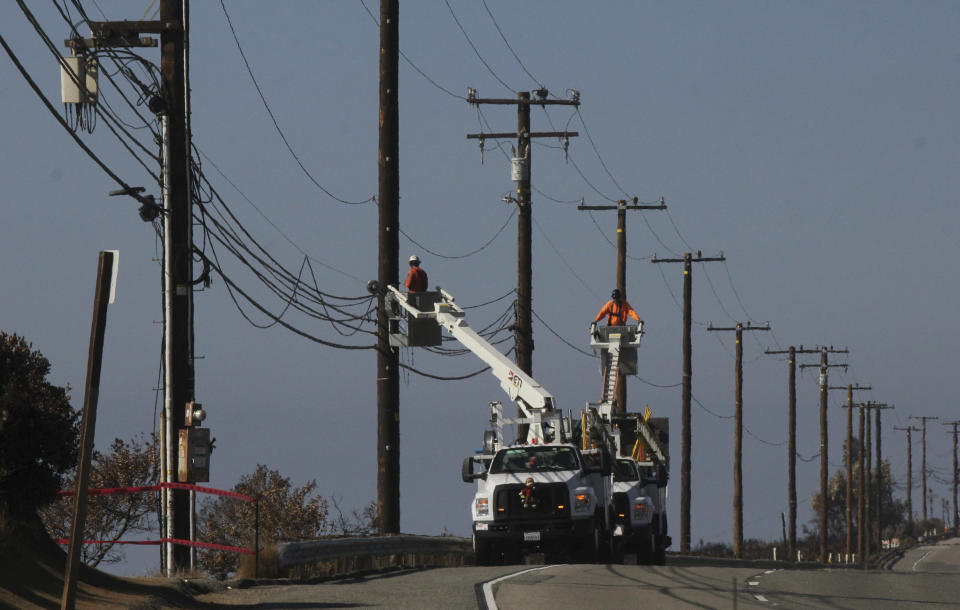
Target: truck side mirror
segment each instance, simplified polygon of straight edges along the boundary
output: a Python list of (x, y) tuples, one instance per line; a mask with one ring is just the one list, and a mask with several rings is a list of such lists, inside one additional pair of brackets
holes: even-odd
[(462, 480), (469, 483), (479, 478), (486, 478), (486, 472), (473, 473), (474, 458), (468, 457), (463, 460), (462, 467)]

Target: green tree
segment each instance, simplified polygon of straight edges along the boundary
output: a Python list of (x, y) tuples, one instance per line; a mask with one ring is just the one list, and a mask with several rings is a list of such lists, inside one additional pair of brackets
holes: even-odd
[[(845, 467), (836, 471), (828, 482), (829, 505), (827, 518), (828, 528), (828, 545), (834, 550), (839, 552), (845, 541), (845, 509), (847, 482)], [(905, 501), (894, 498), (893, 494), (895, 485), (888, 460), (884, 459), (881, 464), (879, 480), (881, 503), (881, 525), (883, 529), (895, 528), (905, 521), (906, 517)], [(851, 491), (852, 513), (853, 517), (852, 528), (854, 539), (856, 539), (859, 494), (858, 490), (859, 444), (858, 439), (853, 439), (853, 456), (852, 464), (854, 476)], [(818, 491), (811, 500), (811, 507), (816, 516), (811, 521), (813, 532), (819, 529), (819, 513), (821, 505), (821, 495)], [(875, 501), (878, 481), (875, 466), (873, 472), (864, 474), (870, 479), (871, 501)]]
[(66, 389), (51, 384), (47, 379), (50, 369), (50, 362), (21, 336), (0, 331), (0, 510), (14, 517), (31, 517), (38, 508), (51, 504), (62, 486), (64, 475), (76, 466), (79, 429), (79, 416), (70, 405)]
[[(156, 493), (132, 493), (111, 495), (94, 495), (89, 497), (84, 539), (102, 542), (83, 545), (81, 558), (88, 566), (117, 563), (124, 558), (121, 548), (112, 541), (129, 538), (134, 533), (156, 531), (157, 521), (151, 518), (157, 506)], [(107, 488), (134, 487), (154, 485), (158, 479), (157, 437), (141, 435), (127, 441), (115, 438), (108, 453), (95, 451), (91, 460), (90, 488)], [(73, 497), (69, 495), (41, 509), (40, 516), (52, 538), (69, 538), (73, 511)], [(75, 476), (66, 483), (66, 489), (73, 489)]]
[[(260, 532), (261, 547), (287, 540), (313, 539), (329, 532), (327, 501), (316, 493), (317, 484), (313, 479), (301, 487), (295, 487), (289, 479), (263, 465), (259, 465), (252, 474), (244, 476), (232, 491), (259, 498)], [(222, 496), (210, 498), (199, 506), (198, 540), (230, 546), (252, 548), (254, 544), (255, 514), (255, 503)], [(236, 571), (239, 564), (239, 556), (234, 553), (200, 550), (198, 562), (201, 568), (212, 576), (222, 579)]]

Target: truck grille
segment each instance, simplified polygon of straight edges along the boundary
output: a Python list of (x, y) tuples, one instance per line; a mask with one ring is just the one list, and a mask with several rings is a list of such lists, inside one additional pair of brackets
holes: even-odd
[(564, 484), (552, 483), (548, 484), (538, 483), (535, 487), (536, 508), (530, 507), (524, 508), (519, 492), (524, 486), (520, 484), (501, 485), (496, 488), (494, 499), (495, 520), (507, 519), (520, 520), (549, 519), (567, 517), (570, 513), (568, 487)]
[(629, 523), (630, 515), (630, 509), (628, 496), (626, 492), (618, 492), (613, 494), (613, 501), (615, 520), (618, 522), (625, 522)]

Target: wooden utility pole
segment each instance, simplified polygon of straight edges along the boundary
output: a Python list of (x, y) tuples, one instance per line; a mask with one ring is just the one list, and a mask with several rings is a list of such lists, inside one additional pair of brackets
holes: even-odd
[(906, 485), (907, 497), (906, 497), (908, 517), (909, 522), (913, 522), (912, 491), (912, 446), (911, 431), (920, 431), (920, 428), (910, 426), (904, 427), (896, 427), (895, 425), (894, 430), (906, 431), (907, 435), (907, 481)]
[(907, 416), (911, 419), (916, 419), (921, 420), (922, 440), (921, 480), (922, 482), (922, 520), (926, 521), (928, 517), (927, 504), (927, 478), (926, 455), (926, 424), (928, 420), (937, 420), (938, 416)]
[[(166, 450), (167, 482), (177, 482), (179, 469), (179, 431), (185, 427), (186, 404), (194, 399), (194, 372), (192, 346), (193, 276), (192, 207), (189, 166), (190, 156), (187, 104), (186, 59), (187, 40), (186, 36), (187, 2), (183, 0), (160, 0), (160, 21), (164, 28), (160, 31), (162, 96), (165, 108), (162, 118), (165, 128), (164, 140), (165, 214), (165, 265), (165, 295), (167, 310), (165, 342), (168, 350), (169, 384), (165, 390), (165, 401), (168, 407)], [(189, 491), (168, 489), (168, 539), (188, 540), (190, 536), (190, 514)], [(168, 576), (190, 568), (191, 547), (180, 544), (169, 544), (167, 554)], [(173, 508), (169, 507), (171, 494)]]
[(857, 470), (857, 554), (860, 558), (860, 564), (867, 565), (867, 534), (866, 530), (867, 514), (866, 482), (864, 477), (866, 454), (866, 450), (864, 446), (865, 412), (866, 403), (861, 403), (857, 405), (860, 409), (860, 434), (858, 435), (860, 448), (859, 452)]
[(821, 434), (820, 453), (821, 466), (820, 470), (821, 506), (819, 524), (820, 531), (819, 542), (819, 560), (822, 564), (827, 562), (828, 522), (827, 518), (829, 505), (828, 482), (828, 420), (827, 416), (828, 376), (829, 367), (842, 367), (846, 370), (847, 364), (829, 365), (828, 358), (828, 353), (849, 353), (849, 350), (835, 350), (831, 347), (821, 347), (820, 365), (800, 365), (801, 369), (817, 366), (820, 372), (819, 378), (820, 394), (820, 430)]
[(786, 350), (765, 350), (765, 354), (788, 354), (788, 360), (788, 460), (788, 498), (790, 526), (788, 545), (788, 559), (793, 562), (796, 558), (797, 501), (796, 488), (796, 385), (796, 354), (819, 353), (820, 349), (804, 349), (801, 344), (798, 348), (792, 345)]
[[(579, 93), (574, 91), (571, 100), (547, 99), (548, 91), (542, 88), (535, 91), (536, 99), (531, 99), (530, 92), (518, 92), (517, 99), (479, 98), (471, 87), (468, 91), (467, 102), (473, 105), (516, 105), (518, 119), (516, 132), (467, 134), (467, 139), (479, 139), (482, 147), (485, 139), (498, 139), (517, 138), (517, 156), (512, 159), (512, 176), (516, 184), (516, 196), (505, 199), (518, 205), (518, 274), (515, 345), (517, 367), (532, 376), (532, 352), (534, 348), (532, 328), (532, 223), (530, 168), (532, 159), (531, 138), (560, 138), (566, 143), (570, 137), (577, 137), (579, 132), (531, 132), (530, 105), (538, 105), (544, 107), (550, 105), (579, 106)], [(526, 441), (527, 425), (518, 425), (518, 437)]]
[(71, 610), (75, 607), (76, 581), (80, 568), (87, 510), (87, 495), (94, 442), (103, 350), (108, 304), (111, 296), (115, 258), (119, 252), (111, 251), (100, 251), (98, 262), (98, 269), (91, 329), (81, 425), (80, 449), (76, 482), (74, 488), (74, 505), (61, 604), (63, 610)]
[[(627, 299), (626, 277), (627, 255), (626, 230), (626, 210), (660, 210), (667, 209), (662, 196), (659, 204), (652, 205), (640, 204), (635, 196), (630, 204), (625, 200), (618, 201), (616, 206), (610, 205), (579, 205), (577, 209), (582, 211), (605, 210), (616, 210), (618, 214), (617, 235), (617, 253), (616, 286), (625, 302)], [(627, 410), (627, 397), (626, 380), (622, 374), (618, 373), (618, 378), (616, 382), (615, 400), (617, 413), (621, 415), (625, 414)]]
[(398, 20), (398, 0), (380, 0), (380, 51), (378, 189), (379, 244), (378, 261), (379, 304), (378, 311), (377, 390), (378, 433), (377, 442), (378, 475), (377, 480), (378, 492), (377, 501), (379, 530), (381, 534), (396, 534), (400, 532), (399, 445), (399, 366), (398, 349), (389, 345), (389, 320), (385, 296), (388, 285), (397, 285), (399, 270), (399, 176), (398, 163), (399, 141), (398, 84), (399, 39)]
[[(852, 435), (852, 418), (854, 406), (853, 391), (867, 391), (873, 389), (869, 386), (864, 386), (848, 384), (845, 388), (847, 392), (847, 424), (845, 458), (846, 475), (845, 496), (845, 554), (849, 555), (853, 552), (852, 539), (852, 488), (853, 484)], [(844, 389), (844, 386), (832, 386), (827, 389)]]
[(882, 458), (881, 445), (882, 447), (882, 435), (881, 416), (882, 410), (895, 408), (894, 406), (882, 403), (874, 403), (872, 408), (876, 409), (875, 421), (876, 429), (875, 439), (876, 453), (876, 465), (875, 484), (876, 496), (874, 504), (875, 506), (875, 516), (874, 521), (876, 533), (877, 553), (882, 552), (882, 532), (883, 528), (882, 507), (883, 487)]
[(722, 251), (718, 257), (702, 257), (701, 251), (696, 251), (696, 258), (688, 251), (682, 259), (664, 259), (653, 256), (652, 263), (684, 263), (682, 355), (681, 454), (681, 504), (680, 527), (680, 553), (690, 553), (691, 477), (691, 437), (692, 346), (691, 337), (692, 309), (692, 262), (726, 261)]
[(743, 424), (742, 401), (742, 360), (743, 354), (742, 341), (743, 331), (767, 331), (771, 330), (769, 323), (764, 326), (754, 326), (748, 321), (746, 326), (739, 322), (733, 327), (720, 328), (709, 325), (707, 331), (732, 331), (736, 332), (735, 381), (735, 428), (734, 451), (734, 490), (733, 503), (734, 507), (733, 528), (733, 550), (735, 558), (742, 559), (743, 547), (743, 500), (742, 477), (742, 436)]
[(953, 444), (953, 475), (952, 479), (953, 487), (953, 535), (957, 537), (957, 532), (960, 531), (960, 512), (958, 512), (958, 425), (960, 425), (960, 421), (951, 421), (949, 422), (940, 422), (946, 426), (952, 426)]

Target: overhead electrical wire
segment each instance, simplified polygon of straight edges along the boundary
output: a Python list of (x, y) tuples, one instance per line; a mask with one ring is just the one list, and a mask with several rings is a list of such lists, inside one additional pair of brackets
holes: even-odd
[(437, 252), (420, 243), (402, 229), (399, 230), (400, 234), (404, 236), (409, 241), (430, 254), (444, 259), (453, 260), (463, 259), (478, 254), (490, 246), (500, 236), (510, 223), (516, 214), (516, 209), (513, 209), (501, 227), (496, 231), (494, 235), (483, 244), (477, 248), (466, 253), (458, 255), (450, 255)]
[(304, 173), (313, 184), (329, 197), (340, 203), (348, 205), (362, 205), (373, 201), (372, 197), (365, 200), (348, 200), (337, 196), (321, 184), (306, 167), (288, 140), (267, 100), (254, 74), (234, 28), (232, 21), (223, 0), (221, 0), (220, 4), (235, 42), (248, 73), (269, 116), (288, 151)]
[(469, 45), (473, 50), (477, 57), (486, 68), (491, 75), (503, 86), (511, 92), (516, 93), (516, 90), (511, 87), (497, 74), (483, 57), (457, 17), (453, 9), (448, 0), (444, 1), (453, 19)]

